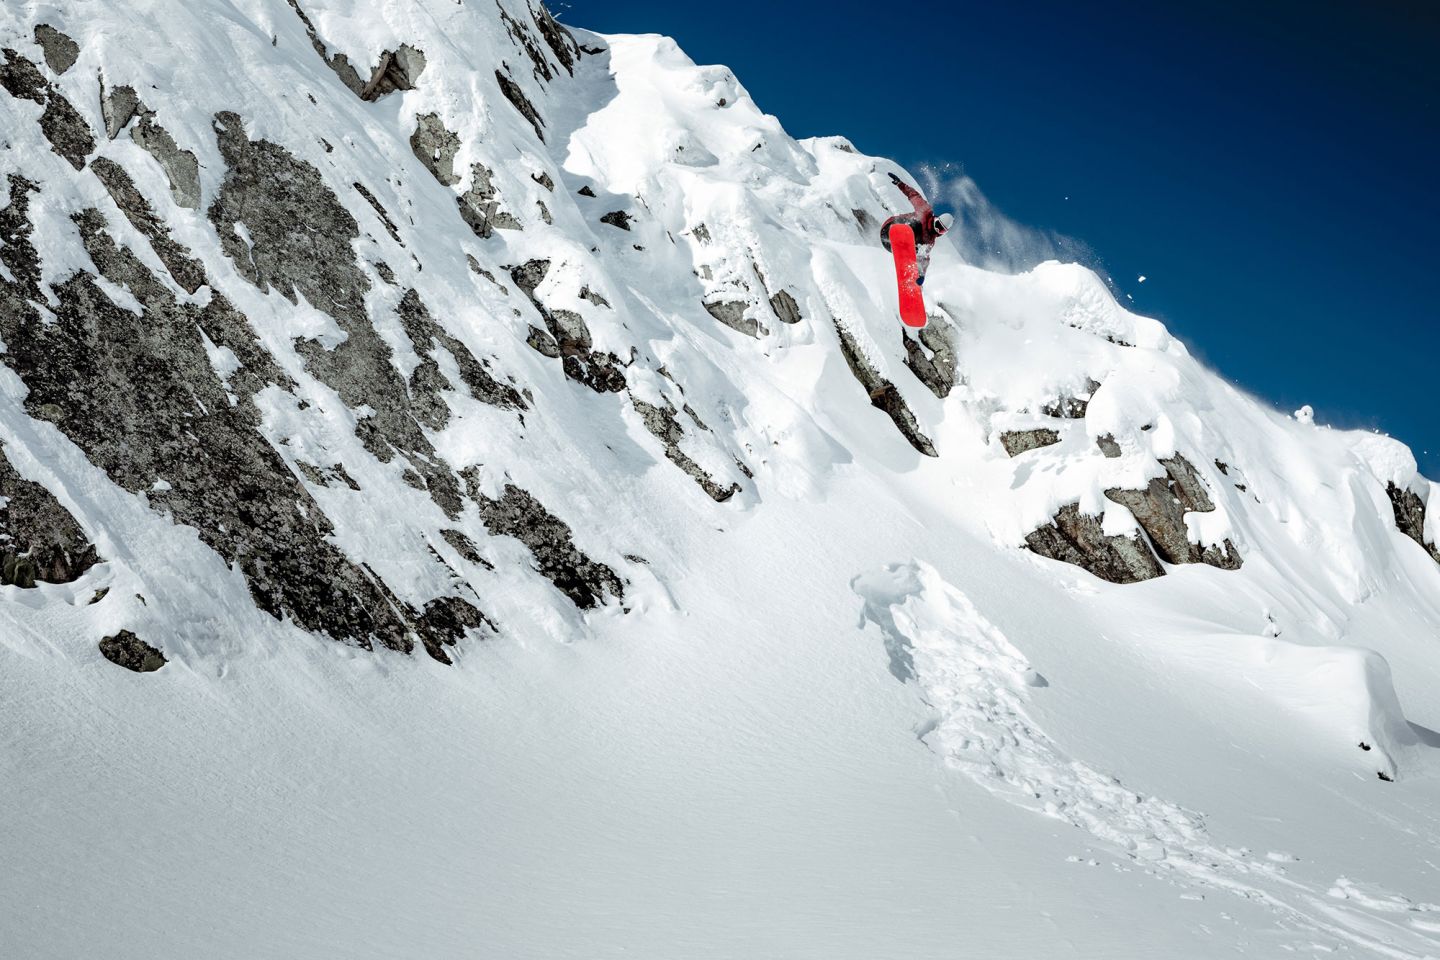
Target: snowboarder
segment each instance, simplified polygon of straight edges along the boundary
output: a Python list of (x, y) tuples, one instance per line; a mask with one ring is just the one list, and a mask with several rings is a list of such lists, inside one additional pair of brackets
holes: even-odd
[(919, 192), (891, 173), (890, 178), (912, 203), (915, 212), (899, 214), (886, 220), (881, 229), (882, 244), (888, 252), (892, 251), (890, 228), (897, 223), (910, 226), (915, 235), (916, 257), (918, 268), (917, 285), (923, 285), (934, 242), (953, 226), (953, 215), (946, 213), (936, 216), (931, 206)]

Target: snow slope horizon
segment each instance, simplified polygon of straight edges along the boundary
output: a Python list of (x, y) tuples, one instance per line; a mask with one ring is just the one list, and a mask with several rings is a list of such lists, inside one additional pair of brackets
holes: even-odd
[[(204, 512), (176, 520), (213, 491), (173, 459), (119, 483), (72, 419), (35, 401), (47, 385), (9, 333), (0, 385), (0, 442), (12, 470), (49, 491), (95, 546), (100, 561), (68, 582), (0, 587), (0, 799), (11, 812), (0, 941), (26, 956), (313, 956), (865, 956), (944, 952), (1118, 957), (1349, 949), (1402, 958), (1440, 954), (1437, 881), (1440, 576), (1434, 491), (1401, 443), (1282, 418), (1208, 372), (1158, 323), (1126, 312), (1087, 269), (1052, 263), (1009, 277), (938, 249), (927, 292), (938, 306), (930, 342), (906, 342), (896, 328), (887, 259), (874, 243), (892, 166), (833, 138), (793, 142), (724, 68), (696, 66), (667, 38), (551, 34), (537, 9), (337, 0), (243, 2), (140, 7), (165, 20), (167, 50), (149, 48), (144, 19), (66, 3), (23, 3), (0, 17), (0, 44), (40, 62), (32, 28), (46, 22), (79, 42), (75, 66), (46, 75), (97, 139), (79, 166), (41, 137), (56, 95), (0, 96), (4, 173), (29, 177), (39, 292), (21, 298), (52, 321), (77, 270), (117, 309), (158, 322), (162, 288), (198, 310), (210, 375), (302, 488), (294, 501), (401, 611), (460, 597), (485, 616), (437, 648), (452, 665), (338, 644), (256, 605), (257, 573), (216, 549)], [(364, 275), (359, 304), (272, 266), (262, 192), (232, 222), (213, 212), (242, 160), (268, 140), (298, 161), (285, 167), (361, 225), (337, 244)], [(1073, 503), (1109, 537), (1163, 551), (1142, 501), (1113, 498), (1158, 482), (1205, 501), (1180, 515), (1180, 547), (1208, 560), (1153, 561), (1165, 576), (1122, 585), (1019, 548)], [(386, 402), (325, 367), (377, 338), (419, 433), (387, 421)], [(102, 158), (121, 166), (207, 280), (194, 291), (104, 180)], [(153, 675), (118, 670), (95, 645), (123, 627), (170, 659)], [(180, 205), (148, 122), (196, 156), (201, 204)], [(368, 66), (409, 45), (379, 98), (359, 98), (328, 59)], [(138, 91), (148, 111), (108, 136), (95, 75)], [(157, 280), (121, 270), (70, 218), (89, 208)], [(232, 303), (261, 347), (212, 336), (217, 299)], [(558, 518), (575, 553), (524, 538)], [(133, 889), (168, 908), (160, 925), (115, 892)], [(390, 430), (385, 458), (363, 433)], [(25, 277), (6, 259), (6, 294)], [(142, 452), (146, 433), (117, 427)]]

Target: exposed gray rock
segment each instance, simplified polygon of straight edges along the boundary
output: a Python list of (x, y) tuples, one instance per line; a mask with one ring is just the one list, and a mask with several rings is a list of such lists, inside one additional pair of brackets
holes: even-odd
[(1233, 570), (1241, 568), (1242, 560), (1230, 539), (1225, 539), (1223, 546), (1202, 546), (1191, 542), (1184, 517), (1187, 512), (1211, 512), (1215, 508), (1204, 485), (1187, 459), (1179, 455), (1160, 461), (1166, 470), (1167, 477), (1152, 479), (1143, 491), (1110, 489), (1105, 492), (1107, 498), (1130, 509), (1164, 560), (1171, 563), (1205, 563), (1222, 569)]
[(368, 80), (360, 74), (344, 53), (330, 54), (326, 45), (319, 37), (313, 23), (296, 0), (287, 0), (303, 24), (313, 48), (347, 88), (365, 101), (375, 101), (394, 91), (414, 89), (420, 75), (426, 65), (426, 59), (422, 51), (408, 45), (401, 45), (397, 51), (383, 51), (377, 65), (367, 72)]
[(1436, 562), (1440, 564), (1440, 548), (1434, 543), (1425, 541), (1424, 530), (1426, 515), (1426, 504), (1414, 491), (1400, 487), (1391, 482), (1387, 484), (1387, 493), (1391, 501), (1395, 522), (1398, 529), (1426, 550)]
[(607, 213), (600, 218), (602, 222), (626, 231), (630, 230), (630, 218), (629, 214), (622, 210)]
[[(293, 385), (260, 345), (249, 324), (217, 291), (204, 306), (180, 301), (130, 250), (116, 245), (97, 210), (82, 211), (74, 220), (89, 259), (111, 284), (127, 289), (144, 310), (140, 316), (113, 303), (91, 274), (81, 271), (53, 287), (54, 314), (39, 312), (38, 258), (29, 240), (28, 204), (33, 185), (12, 177), (9, 206), (0, 212), (0, 254), (15, 280), (0, 279), (0, 338), (8, 348), (0, 357), (27, 385), (26, 412), (52, 422), (123, 490), (147, 496), (152, 506), (197, 531), (202, 541), (243, 574), (257, 607), (278, 618), (288, 617), (303, 628), (367, 647), (377, 642), (407, 652), (417, 636), (433, 653), (443, 641), (430, 637), (419, 612), (396, 600), (373, 574), (353, 564), (329, 538), (334, 531), (324, 513), (260, 432), (261, 415), (251, 398), (270, 383), (287, 390)], [(223, 384), (209, 363), (206, 340), (233, 352), (240, 363)]]
[(461, 531), (447, 528), (440, 531), (442, 538), (466, 561), (483, 567), (489, 570), (493, 570), (494, 566), (482, 556), (473, 541)]
[(404, 245), (397, 228), (380, 202), (363, 184), (356, 182), (352, 186), (363, 197), (376, 213), (391, 238), (402, 246)]
[(476, 163), (471, 166), (471, 187), (456, 199), (462, 218), (477, 236), (483, 239), (490, 237), (495, 229), (522, 229), (521, 223), (511, 214), (500, 208), (493, 182), (493, 172), (482, 164)]
[(524, 116), (531, 124), (537, 136), (543, 144), (545, 140), (543, 131), (544, 121), (517, 83), (500, 70), (495, 70), (495, 76), (503, 94), (516, 110)]
[(607, 308), (611, 308), (610, 303), (602, 296), (587, 286), (581, 289), (579, 296), (595, 305)]
[(1026, 430), (1005, 432), (1000, 435), (1001, 444), (1011, 458), (1032, 450), (1059, 443), (1059, 434), (1054, 430), (1046, 428), (1037, 428)]
[(621, 581), (611, 568), (588, 557), (574, 545), (572, 532), (568, 525), (551, 513), (531, 494), (512, 484), (506, 484), (499, 499), (489, 498), (480, 491), (476, 474), (472, 468), (466, 472), (467, 491), (478, 507), (482, 519), (492, 534), (514, 537), (527, 546), (535, 560), (539, 572), (548, 579), (580, 609), (589, 609), (602, 604), (607, 595), (623, 600), (624, 593)]
[(330, 55), (326, 46), (320, 39), (312, 22), (300, 6), (297, 0), (288, 0), (290, 5), (304, 25), (308, 36), (315, 51), (337, 76), (345, 86), (358, 96), (362, 95), (366, 86), (366, 82), (355, 69), (345, 54)]
[(893, 383), (879, 375), (862, 352), (852, 336), (841, 321), (837, 319), (835, 325), (844, 357), (854, 377), (867, 391), (871, 404), (889, 416), (905, 439), (921, 454), (933, 457), (938, 455), (931, 441), (921, 431), (914, 415)]
[(550, 269), (550, 261), (536, 259), (511, 269), (512, 280), (526, 295), (546, 323), (548, 334), (533, 327), (526, 342), (543, 355), (561, 358), (566, 377), (585, 384), (597, 392), (619, 392), (627, 388), (622, 361), (613, 354), (594, 351), (591, 335), (582, 317), (572, 311), (548, 308), (535, 292)]
[(497, 4), (500, 15), (515, 46), (529, 57), (532, 64), (532, 74), (538, 80), (549, 82), (554, 78), (554, 73), (540, 43), (526, 24), (510, 16), (502, 5)]
[(958, 363), (956, 349), (956, 334), (954, 326), (942, 317), (935, 317), (914, 336), (901, 332), (902, 339), (906, 352), (906, 367), (940, 399), (947, 397), (958, 381)]
[[(663, 408), (640, 400), (631, 395), (631, 401), (646, 427), (664, 446), (666, 457), (694, 480), (715, 502), (726, 502), (742, 488), (734, 482), (728, 487), (721, 486), (692, 459), (681, 450), (679, 445), (684, 436), (684, 431), (677, 419), (675, 409), (667, 403)], [(692, 411), (691, 416), (699, 423)]]
[(189, 209), (199, 209), (201, 202), (201, 193), (198, 161), (192, 152), (180, 148), (168, 132), (156, 122), (148, 112), (142, 116), (132, 132), (132, 139), (155, 158), (167, 177), (173, 199), (179, 206)]
[(404, 43), (397, 51), (384, 51), (369, 80), (359, 93), (362, 100), (375, 101), (393, 92), (415, 89), (420, 75), (426, 67), (426, 59), (422, 51)]
[(1042, 406), (1041, 411), (1044, 415), (1057, 418), (1072, 419), (1082, 419), (1086, 416), (1089, 401), (1100, 385), (1097, 381), (1089, 380), (1087, 384), (1086, 396), (1080, 397), (1065, 395)]
[(127, 85), (112, 87), (104, 86), (102, 77), (101, 96), (101, 106), (102, 118), (108, 139), (114, 141), (137, 115), (146, 110), (134, 88)]
[(88, 158), (95, 148), (94, 138), (86, 122), (69, 101), (52, 86), (34, 63), (11, 49), (3, 48), (4, 63), (0, 65), (0, 87), (16, 99), (26, 99), (45, 106), (39, 121), (42, 132), (51, 145), (53, 152), (65, 159), (77, 170), (83, 169)]
[(798, 304), (794, 298), (788, 291), (780, 290), (769, 298), (770, 306), (780, 321), (789, 324), (796, 324), (803, 320)]
[(1026, 546), (1039, 555), (1078, 566), (1107, 581), (1122, 584), (1138, 582), (1165, 575), (1164, 570), (1143, 538), (1137, 534), (1129, 536), (1105, 536), (1099, 517), (1080, 513), (1078, 504), (1069, 504), (1060, 509), (1051, 523), (1032, 531), (1026, 538)]
[(78, 59), (80, 52), (78, 44), (68, 36), (50, 25), (42, 23), (34, 28), (34, 39), (42, 48), (44, 59), (51, 70), (58, 75), (64, 74), (73, 66)]
[(159, 650), (140, 639), (130, 630), (121, 630), (116, 634), (102, 639), (99, 644), (99, 650), (105, 658), (119, 666), (138, 673), (159, 671), (168, 661)]
[(542, 186), (548, 191), (553, 192), (555, 188), (552, 178), (546, 172), (542, 171), (531, 175), (533, 180), (537, 183)]
[(770, 333), (756, 318), (745, 316), (750, 305), (743, 301), (721, 301), (719, 302), (707, 302), (702, 305), (712, 317), (729, 327), (745, 335), (758, 339), (762, 336)]
[(441, 185), (454, 186), (460, 182), (460, 177), (454, 172), (454, 159), (462, 145), (458, 135), (446, 128), (438, 114), (431, 113), (417, 116), (417, 126), (410, 138), (411, 150)]
[(514, 387), (496, 379), (481, 360), (477, 359), (464, 343), (444, 330), (432, 317), (414, 289), (409, 289), (404, 295), (397, 309), (406, 333), (422, 357), (428, 357), (432, 349), (439, 348), (449, 353), (458, 368), (462, 381), (475, 399), (504, 409), (526, 410), (526, 402)]
[(74, 518), (44, 486), (21, 477), (5, 455), (0, 444), (0, 584), (31, 588), (38, 582), (57, 583), (73, 582), (100, 561), (96, 550)]
[(1096, 442), (1097, 446), (1106, 458), (1120, 458), (1123, 452), (1121, 447), (1115, 439), (1113, 435), (1108, 434), (1097, 437)]
[(579, 195), (595, 199), (596, 195), (590, 186), (586, 185), (581, 187), (577, 192)]
[(154, 212), (147, 200), (140, 193), (126, 171), (107, 157), (96, 157), (91, 165), (91, 169), (130, 223), (148, 239), (153, 249), (176, 282), (189, 293), (194, 293), (208, 282), (202, 263), (190, 256), (190, 251), (171, 237), (167, 226)]
[[(398, 452), (424, 480), (433, 500), (450, 515), (456, 515), (462, 507), (458, 482), (420, 428), (406, 384), (393, 363), (392, 352), (368, 319), (364, 298), (371, 285), (351, 246), (359, 234), (358, 224), (316, 170), (275, 143), (248, 140), (240, 117), (226, 112), (216, 116), (216, 134), (228, 171), (208, 214), (217, 229), (222, 248), (241, 274), (263, 291), (272, 287), (294, 303), (299, 295), (331, 317), (348, 336), (332, 349), (315, 340), (297, 341), (296, 350), (305, 359), (307, 370), (332, 388), (352, 410), (368, 405), (374, 414), (360, 422), (356, 432), (369, 452), (386, 463)], [(250, 244), (235, 230), (238, 223), (244, 223)]]
[(555, 20), (542, 2), (538, 6), (530, 5), (530, 12), (546, 43), (567, 72), (573, 74), (573, 66), (582, 54), (582, 48), (566, 28)]

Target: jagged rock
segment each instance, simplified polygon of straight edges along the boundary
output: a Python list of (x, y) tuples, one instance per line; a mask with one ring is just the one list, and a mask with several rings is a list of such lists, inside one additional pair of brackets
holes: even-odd
[(154, 672), (160, 670), (167, 662), (161, 651), (140, 639), (130, 630), (121, 630), (116, 634), (102, 639), (99, 644), (99, 650), (105, 658), (119, 666), (137, 673)]
[(34, 28), (34, 39), (42, 48), (44, 59), (51, 70), (58, 75), (62, 75), (70, 69), (78, 59), (80, 52), (78, 44), (68, 36), (50, 25), (42, 23)]
[(590, 609), (602, 603), (607, 595), (623, 600), (623, 584), (611, 568), (588, 557), (575, 546), (569, 526), (551, 513), (528, 492), (512, 484), (506, 484), (499, 499), (489, 498), (480, 491), (474, 467), (466, 471), (467, 491), (478, 507), (482, 519), (490, 533), (512, 537), (525, 544), (534, 558), (540, 573), (548, 579), (580, 609)]
[(1046, 428), (1038, 428), (1026, 430), (1005, 432), (1000, 435), (1001, 443), (1008, 455), (1012, 458), (1022, 453), (1032, 450), (1059, 443), (1059, 434), (1054, 430)]
[(531, 13), (546, 43), (567, 72), (573, 75), (573, 66), (580, 56), (583, 49), (566, 28), (555, 20), (542, 2), (537, 9), (531, 7)]
[(781, 290), (769, 298), (770, 306), (780, 321), (789, 324), (796, 324), (803, 320), (798, 304), (792, 295), (787, 291)]
[(547, 191), (554, 192), (555, 187), (552, 179), (546, 172), (542, 172), (531, 174), (532, 178), (535, 182), (544, 187)]
[(361, 99), (367, 101), (375, 101), (393, 92), (414, 89), (420, 75), (426, 67), (426, 59), (422, 51), (407, 44), (402, 44), (397, 51), (384, 51), (369, 80), (359, 92)]
[(684, 431), (676, 418), (676, 410), (667, 403), (663, 408), (640, 400), (632, 396), (630, 400), (649, 432), (662, 442), (667, 458), (689, 476), (716, 502), (726, 502), (742, 488), (733, 482), (729, 487), (722, 487), (692, 459), (681, 450), (679, 444), (684, 436)]
[(442, 537), (464, 560), (490, 570), (494, 569), (493, 565), (482, 556), (473, 541), (461, 531), (447, 528), (439, 530)]
[(1414, 491), (1400, 487), (1390, 481), (1387, 485), (1387, 493), (1391, 502), (1396, 525), (1399, 530), (1426, 550), (1436, 562), (1440, 564), (1440, 546), (1425, 540), (1424, 531), (1426, 516), (1426, 504)]
[(1240, 568), (1243, 560), (1228, 537), (1221, 546), (1191, 543), (1184, 517), (1187, 512), (1211, 512), (1215, 508), (1202, 481), (1186, 458), (1177, 456), (1159, 461), (1166, 469), (1166, 477), (1152, 479), (1144, 490), (1107, 489), (1105, 494), (1107, 498), (1128, 508), (1154, 544), (1161, 557), (1169, 563), (1205, 563), (1222, 569), (1233, 570)]
[(607, 308), (611, 307), (610, 303), (602, 296), (587, 286), (581, 289), (579, 296), (595, 305)]
[(1050, 524), (1039, 528), (1027, 535), (1026, 544), (1029, 549), (1042, 556), (1078, 566), (1107, 581), (1119, 584), (1135, 583), (1164, 575), (1164, 570), (1143, 538), (1137, 534), (1129, 536), (1108, 536), (1104, 534), (1100, 518), (1081, 513), (1077, 504), (1068, 504), (1060, 509)]
[(707, 302), (702, 305), (712, 317), (729, 327), (743, 334), (757, 339), (764, 335), (768, 335), (769, 330), (752, 317), (745, 316), (749, 305), (742, 301), (724, 301), (720, 302)]
[(398, 308), (404, 329), (418, 352), (424, 357), (436, 346), (448, 352), (458, 368), (461, 379), (475, 399), (505, 409), (524, 410), (528, 406), (515, 388), (496, 379), (482, 361), (478, 360), (464, 343), (444, 330), (431, 316), (413, 287), (404, 294)]
[(105, 88), (102, 83), (101, 106), (102, 118), (108, 139), (114, 141), (137, 115), (146, 109), (133, 87), (127, 85)]
[[(369, 407), (373, 414), (360, 421), (356, 432), (369, 452), (384, 463), (400, 453), (423, 478), (431, 497), (448, 515), (457, 515), (462, 506), (458, 481), (420, 429), (407, 387), (393, 363), (392, 351), (369, 320), (364, 298), (371, 285), (356, 256), (352, 243), (359, 235), (358, 224), (313, 166), (296, 158), (277, 143), (249, 140), (239, 116), (225, 112), (216, 116), (216, 136), (228, 170), (208, 214), (217, 231), (221, 246), (243, 276), (264, 292), (272, 287), (294, 303), (299, 295), (334, 319), (347, 337), (329, 349), (316, 339), (297, 342), (296, 347), (310, 373), (335, 390), (350, 409)], [(235, 229), (242, 222), (249, 243)]]
[(1096, 438), (1096, 442), (1097, 446), (1106, 458), (1120, 458), (1123, 452), (1121, 447), (1115, 439), (1113, 435), (1107, 434)]
[(0, 584), (31, 588), (38, 582), (57, 583), (73, 582), (100, 561), (96, 550), (74, 518), (44, 486), (21, 477), (4, 454), (4, 447), (0, 444)]
[(562, 358), (562, 367), (567, 377), (582, 383), (599, 393), (624, 391), (627, 385), (623, 370), (624, 363), (612, 353), (601, 353), (593, 350), (593, 342), (588, 328), (579, 314), (563, 309), (552, 310), (543, 303), (535, 292), (549, 270), (551, 261), (535, 259), (511, 269), (511, 278), (527, 297), (546, 323), (548, 335), (532, 326), (526, 342), (543, 355)]
[(955, 330), (948, 320), (936, 317), (918, 331), (918, 336), (909, 336), (902, 330), (901, 334), (906, 353), (906, 367), (940, 399), (947, 397), (958, 381), (958, 363), (955, 345)]
[(130, 223), (149, 240), (151, 246), (176, 282), (189, 293), (194, 293), (208, 282), (202, 263), (190, 256), (190, 251), (173, 239), (167, 226), (154, 212), (147, 200), (140, 193), (125, 170), (109, 158), (101, 156), (96, 158), (91, 165), (91, 169)]
[(542, 221), (548, 225), (552, 225), (554, 221), (549, 209), (543, 201), (536, 201)]
[(415, 155), (440, 184), (452, 187), (460, 182), (460, 178), (454, 171), (454, 160), (462, 144), (457, 134), (446, 128), (438, 114), (431, 113), (417, 116), (417, 126), (410, 138), (410, 145)]
[(604, 215), (600, 218), (601, 222), (611, 225), (626, 231), (630, 230), (630, 215), (624, 211), (613, 211)]
[(168, 132), (148, 114), (143, 115), (132, 132), (132, 139), (155, 158), (167, 177), (173, 199), (179, 206), (189, 209), (199, 209), (201, 201), (198, 161), (192, 152), (180, 148)]
[(477, 236), (483, 239), (490, 237), (494, 229), (522, 229), (522, 225), (512, 214), (500, 209), (492, 178), (494, 173), (482, 164), (476, 163), (471, 166), (471, 187), (457, 199), (462, 218)]
[(454, 646), (472, 631), (487, 626), (493, 634), (498, 631), (494, 623), (481, 611), (468, 601), (457, 596), (445, 596), (428, 601), (418, 615), (411, 611), (419, 638), (430, 656), (441, 663), (450, 664), (451, 660), (441, 646)]
[(536, 109), (525, 96), (523, 90), (500, 70), (495, 70), (495, 77), (505, 97), (531, 124), (537, 136), (543, 144), (545, 139), (543, 131), (544, 122)]
[(88, 158), (95, 148), (95, 142), (87, 123), (68, 100), (46, 80), (34, 63), (10, 48), (1, 50), (6, 61), (0, 65), (0, 86), (16, 99), (26, 99), (45, 106), (38, 124), (54, 152), (68, 162), (77, 170), (83, 169)]
[(1044, 415), (1057, 418), (1070, 419), (1082, 419), (1086, 416), (1089, 401), (1100, 385), (1097, 381), (1088, 380), (1086, 393), (1086, 397), (1063, 396), (1042, 406), (1041, 411)]
[(344, 53), (330, 56), (326, 46), (319, 38), (313, 23), (300, 6), (297, 0), (288, 0), (290, 5), (304, 25), (308, 36), (315, 51), (337, 76), (345, 86), (358, 96), (362, 95), (366, 84)]
[[(181, 301), (130, 251), (113, 242), (98, 211), (85, 210), (73, 219), (90, 260), (110, 284), (126, 289), (142, 307), (142, 316), (114, 304), (92, 274), (82, 270), (53, 287), (54, 313), (43, 317), (32, 301), (42, 296), (29, 280), (38, 273), (27, 214), (31, 186), (12, 177), (10, 205), (0, 213), (1, 254), (16, 282), (0, 281), (0, 336), (7, 348), (0, 358), (26, 384), (26, 411), (51, 421), (123, 490), (145, 494), (152, 506), (197, 531), (202, 541), (243, 574), (256, 605), (277, 618), (288, 617), (303, 628), (368, 647), (376, 642), (407, 652), (420, 625), (372, 574), (356, 566), (328, 539), (334, 530), (321, 509), (261, 433), (261, 415), (252, 398), (268, 385), (294, 386), (257, 341), (247, 320), (216, 292), (204, 306)], [(210, 364), (207, 342), (231, 351), (240, 364), (222, 382)]]
[(426, 65), (426, 59), (422, 51), (408, 45), (402, 45), (397, 51), (383, 51), (376, 67), (369, 71), (369, 80), (364, 79), (344, 53), (331, 55), (308, 16), (296, 0), (287, 0), (302, 22), (314, 50), (338, 77), (344, 85), (363, 100), (374, 101), (394, 91), (413, 89)]
[(541, 46), (526, 25), (510, 16), (503, 6), (496, 4), (502, 20), (513, 42), (531, 61), (533, 74), (537, 80), (548, 82), (554, 78), (554, 74)]
[(362, 488), (349, 474), (342, 464), (338, 463), (322, 468), (302, 460), (297, 460), (296, 465), (304, 476), (313, 483), (321, 486), (332, 487), (343, 485), (354, 491), (358, 491)]
[(938, 455), (931, 441), (920, 430), (916, 418), (893, 383), (881, 376), (864, 356), (851, 334), (840, 320), (835, 320), (835, 326), (847, 365), (856, 379), (867, 391), (871, 404), (887, 414), (905, 439), (921, 454), (933, 457)]
[(397, 228), (380, 202), (363, 184), (356, 182), (352, 186), (363, 197), (376, 213), (391, 238), (402, 246), (404, 245)]

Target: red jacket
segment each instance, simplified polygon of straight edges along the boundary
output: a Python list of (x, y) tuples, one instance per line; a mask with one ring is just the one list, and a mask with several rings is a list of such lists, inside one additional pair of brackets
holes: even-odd
[(890, 177), (892, 181), (908, 198), (914, 208), (914, 213), (899, 214), (886, 220), (881, 229), (882, 242), (886, 249), (890, 250), (889, 233), (890, 227), (896, 223), (909, 223), (915, 231), (917, 247), (926, 247), (934, 244), (939, 236), (935, 226), (935, 216), (932, 208), (920, 193), (892, 173)]

